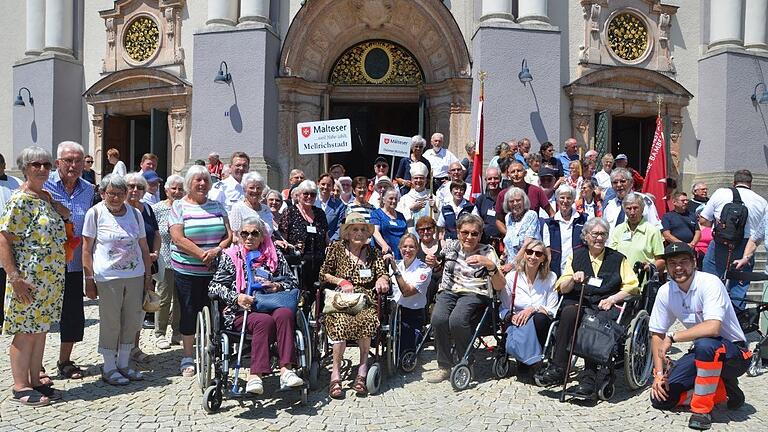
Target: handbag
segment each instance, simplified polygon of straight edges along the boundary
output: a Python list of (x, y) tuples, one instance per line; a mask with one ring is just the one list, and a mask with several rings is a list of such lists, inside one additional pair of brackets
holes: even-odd
[(323, 313), (345, 313), (351, 315), (355, 315), (362, 311), (367, 304), (367, 296), (362, 293), (345, 293), (329, 289), (326, 289), (324, 295), (324, 304)]
[(151, 313), (158, 312), (160, 308), (160, 296), (155, 291), (145, 290), (144, 292), (142, 308), (144, 312)]
[(574, 349), (574, 354), (587, 360), (603, 365), (609, 363), (617, 348), (619, 340), (624, 335), (624, 330), (620, 324), (615, 321), (603, 316), (597, 314), (591, 310), (587, 310), (579, 326)]
[(254, 304), (251, 309), (256, 312), (269, 313), (280, 308), (289, 308), (295, 313), (298, 305), (299, 295), (299, 289), (295, 288), (293, 289), (286, 290), (270, 293), (266, 293), (262, 291), (256, 291), (254, 294)]
[[(506, 330), (507, 336), (505, 347), (507, 354), (513, 357), (518, 361), (528, 365), (533, 365), (543, 359), (543, 352), (538, 340), (533, 319), (528, 319), (523, 326), (517, 326), (510, 324)], [(519, 272), (516, 272), (514, 278), (510, 309), (514, 311), (514, 303), (517, 281)]]

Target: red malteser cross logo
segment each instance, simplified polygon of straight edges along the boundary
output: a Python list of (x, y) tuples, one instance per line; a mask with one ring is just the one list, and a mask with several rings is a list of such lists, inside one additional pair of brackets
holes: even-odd
[(420, 276), (420, 281), (422, 282), (426, 281), (427, 277), (427, 275), (423, 273)]
[(311, 132), (311, 128), (309, 127), (302, 127), (301, 132), (304, 137), (307, 138), (310, 136)]
[(389, 144), (390, 140), (389, 138), (384, 138), (384, 144)]

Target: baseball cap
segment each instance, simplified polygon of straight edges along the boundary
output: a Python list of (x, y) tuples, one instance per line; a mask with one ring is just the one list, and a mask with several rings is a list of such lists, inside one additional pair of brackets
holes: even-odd
[(626, 154), (618, 154), (615, 158), (615, 160), (627, 160), (628, 158)]
[(158, 182), (162, 181), (162, 178), (158, 176), (156, 172), (153, 170), (147, 170), (142, 173), (143, 178), (149, 183)]
[(376, 185), (378, 185), (382, 183), (388, 183), (391, 185), (392, 183), (391, 179), (387, 176), (381, 176), (383, 177), (379, 177), (376, 182)]
[(389, 167), (389, 163), (386, 158), (380, 156), (376, 158), (374, 162), (374, 165), (381, 163), (385, 164)]
[(663, 258), (668, 258), (672, 256), (683, 254), (688, 254), (693, 257), (696, 257), (695, 253), (691, 247), (687, 243), (681, 242), (675, 242), (666, 246), (664, 250)]
[(539, 171), (539, 177), (550, 176), (557, 178), (558, 171), (548, 167), (541, 167)]

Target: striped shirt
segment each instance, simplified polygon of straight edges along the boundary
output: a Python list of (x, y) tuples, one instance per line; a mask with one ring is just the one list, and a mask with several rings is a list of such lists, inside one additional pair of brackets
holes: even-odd
[[(53, 199), (61, 203), (71, 212), (70, 219), (74, 225), (74, 235), (78, 237), (82, 236), (82, 232), (85, 219), (86, 212), (92, 207), (95, 193), (93, 185), (82, 178), (78, 178), (72, 194), (68, 193), (59, 175), (58, 169), (51, 172), (49, 178), (44, 185), (44, 189), (51, 193)], [(73, 258), (67, 265), (67, 272), (80, 272), (83, 270), (82, 259), (82, 242), (74, 252)]]
[[(168, 227), (181, 224), (183, 228), (184, 236), (204, 251), (217, 247), (221, 241), (227, 234), (226, 223), (227, 213), (222, 204), (217, 201), (208, 199), (204, 204), (200, 205), (189, 202), (185, 199), (180, 199), (173, 203), (168, 219)], [(197, 276), (209, 276), (214, 274), (215, 270), (208, 267), (199, 259), (184, 252), (172, 243), (171, 248), (171, 264), (174, 270), (183, 274)]]
[(371, 214), (375, 208), (366, 202), (364, 206), (354, 201), (347, 205), (347, 210), (345, 216), (351, 213), (357, 213), (363, 216), (366, 222), (369, 223), (370, 221)]

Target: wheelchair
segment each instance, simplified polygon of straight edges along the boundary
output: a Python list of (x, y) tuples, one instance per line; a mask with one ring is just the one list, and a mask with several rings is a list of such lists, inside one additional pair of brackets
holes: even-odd
[[(369, 365), (365, 383), (370, 395), (380, 393), (385, 376), (392, 376), (396, 370), (399, 333), (400, 328), (399, 315), (399, 309), (394, 301), (386, 294), (376, 293), (375, 303), (380, 324), (375, 335), (372, 337), (368, 361)], [(324, 292), (326, 288), (332, 289), (331, 286), (315, 282), (315, 299), (309, 310), (309, 317), (308, 321), (310, 361), (307, 375), (310, 388), (315, 389), (319, 388), (319, 376), (321, 368), (332, 364), (333, 356), (331, 344), (323, 328), (323, 320)], [(356, 341), (348, 341), (347, 347), (357, 347)]]
[[(747, 375), (751, 377), (755, 377), (764, 373), (766, 369), (764, 365), (764, 358), (768, 360), (768, 335), (765, 335), (760, 328), (760, 319), (761, 315), (768, 312), (768, 302), (754, 300), (746, 298), (732, 298), (732, 300), (745, 303), (747, 306), (754, 305), (754, 307), (748, 307), (742, 310), (737, 310), (736, 315), (741, 328), (745, 335), (752, 333), (756, 333), (759, 339), (752, 352), (752, 357), (750, 365), (747, 371)], [(730, 270), (726, 274), (727, 279), (743, 280), (753, 282), (768, 281), (768, 275), (762, 272), (746, 272)]]

